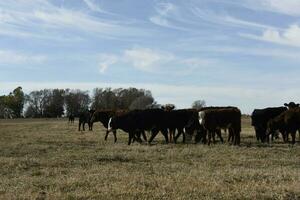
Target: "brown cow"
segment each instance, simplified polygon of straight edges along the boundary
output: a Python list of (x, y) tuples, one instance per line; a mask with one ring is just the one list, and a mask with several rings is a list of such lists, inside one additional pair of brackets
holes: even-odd
[(239, 109), (234, 107), (230, 107), (228, 108), (216, 109), (212, 109), (204, 110), (199, 112), (199, 121), (200, 125), (202, 125), (207, 132), (208, 134), (208, 145), (210, 145), (211, 141), (211, 137), (212, 137), (214, 133), (218, 133), (221, 129), (228, 129), (229, 131), (229, 137), (233, 137), (232, 138), (234, 145), (239, 145), (240, 143), (241, 121), (241, 113)]
[(269, 121), (267, 125), (267, 133), (268, 135), (273, 133), (278, 130), (283, 133), (283, 138), (285, 142), (288, 142), (288, 135), (291, 134), (292, 136), (292, 142), (294, 145), (295, 141), (296, 133), (300, 128), (300, 108), (292, 108), (294, 109), (290, 109), (284, 112), (275, 118)]

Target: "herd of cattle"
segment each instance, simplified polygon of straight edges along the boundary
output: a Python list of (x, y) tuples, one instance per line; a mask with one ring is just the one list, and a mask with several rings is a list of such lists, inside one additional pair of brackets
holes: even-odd
[[(212, 141), (215, 142), (215, 136), (219, 137), (220, 141), (224, 141), (220, 132), (228, 132), (228, 142), (234, 145), (240, 145), (241, 123), (241, 111), (236, 107), (206, 107), (199, 109), (185, 109), (175, 110), (169, 107), (163, 107), (159, 109), (136, 110), (128, 111), (120, 110), (116, 111), (110, 110), (91, 110), (80, 114), (79, 119), (79, 125), (78, 130), (85, 129), (86, 122), (92, 131), (94, 122), (101, 122), (106, 129), (105, 141), (111, 131), (114, 135), (114, 141), (117, 142), (116, 130), (121, 129), (129, 134), (128, 145), (135, 141), (142, 142), (142, 138), (150, 144), (160, 131), (165, 139), (165, 143), (172, 142), (176, 143), (181, 134), (185, 143), (186, 135), (190, 137), (195, 136), (195, 143), (201, 142), (210, 145)], [(300, 109), (299, 104), (291, 102), (281, 107), (273, 107), (262, 109), (255, 109), (251, 116), (252, 121), (255, 131), (257, 140), (263, 142), (268, 142), (271, 134), (272, 137), (279, 137), (277, 133), (281, 133), (284, 142), (288, 142), (289, 136), (291, 133), (293, 145), (295, 142), (296, 132), (300, 130)], [(149, 131), (151, 134), (149, 141), (146, 136), (145, 131)], [(74, 121), (74, 116), (70, 115), (69, 121)]]

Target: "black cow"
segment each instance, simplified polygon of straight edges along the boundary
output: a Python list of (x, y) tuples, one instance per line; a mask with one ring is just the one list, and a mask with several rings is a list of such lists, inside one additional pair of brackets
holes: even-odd
[(68, 123), (74, 124), (75, 116), (72, 114), (70, 114), (68, 118)]
[(129, 134), (128, 146), (129, 145), (130, 145), (132, 141), (135, 137), (135, 135), (146, 130), (150, 130), (152, 133), (151, 137), (148, 142), (151, 143), (154, 138), (158, 133), (160, 131), (161, 131), (165, 138), (166, 143), (168, 143), (168, 139), (167, 130), (164, 125), (164, 111), (161, 109), (148, 109), (144, 110), (139, 110), (129, 111), (129, 112), (119, 116), (112, 117), (110, 120), (108, 130), (111, 131), (118, 129), (121, 129)]
[(229, 131), (229, 137), (233, 137), (232, 138), (234, 145), (239, 145), (240, 143), (241, 121), (241, 113), (239, 109), (234, 107), (228, 107), (230, 108), (216, 109), (210, 109), (204, 110), (199, 112), (199, 122), (207, 132), (208, 134), (208, 145), (210, 145), (211, 141), (211, 139), (214, 133), (220, 133), (219, 131), (222, 129), (228, 129)]
[[(170, 140), (171, 142), (173, 137), (174, 139), (174, 143), (178, 142), (177, 141), (177, 140), (182, 133), (183, 137), (183, 142), (185, 142), (185, 134), (184, 130), (188, 125), (193, 117), (197, 115), (197, 110), (193, 109), (182, 109), (178, 110), (164, 111), (164, 127), (168, 129), (170, 134)], [(178, 134), (175, 136), (175, 132), (177, 129)]]
[[(115, 116), (119, 116), (124, 114), (128, 112), (129, 111), (123, 110), (117, 110), (119, 111), (111, 110), (98, 110), (94, 112), (91, 119), (91, 125), (93, 128), (93, 123), (100, 121), (102, 124), (107, 130), (106, 131), (105, 140), (106, 142), (109, 133), (108, 126), (110, 118), (114, 117)], [(147, 141), (147, 138), (144, 131), (140, 132), (142, 133), (137, 133), (135, 138), (137, 141), (141, 141), (140, 139), (140, 135), (142, 135), (144, 140)], [(114, 130), (110, 132), (113, 132), (114, 136), (114, 142), (116, 142), (117, 141), (116, 130)]]
[[(114, 116), (116, 112), (112, 110), (98, 110), (93, 113), (90, 123), (93, 128), (93, 123), (98, 122), (98, 121), (102, 123), (102, 125), (107, 129), (106, 131), (105, 140), (106, 142), (109, 133), (108, 128), (109, 119)], [(114, 137), (114, 142), (116, 142), (117, 141), (116, 132), (117, 131), (113, 131)]]
[(287, 108), (285, 107), (268, 107), (270, 108), (260, 109), (255, 109), (252, 113), (251, 117), (252, 121), (252, 126), (254, 126), (256, 135), (257, 141), (265, 142), (268, 137), (266, 137), (267, 124), (269, 120), (274, 118), (287, 110)]
[(89, 130), (92, 131), (92, 127), (90, 122), (91, 120), (91, 118), (93, 114), (96, 111), (94, 110), (87, 110), (87, 111), (79, 113), (79, 122), (78, 131), (80, 131), (81, 129), (81, 125), (82, 127), (83, 132), (84, 130), (85, 132), (85, 124), (87, 123), (89, 127)]

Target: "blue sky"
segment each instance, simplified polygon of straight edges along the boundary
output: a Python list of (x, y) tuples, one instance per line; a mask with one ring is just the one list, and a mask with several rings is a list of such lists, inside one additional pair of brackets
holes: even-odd
[(75, 88), (91, 90), (96, 87), (136, 87), (150, 89), (158, 103), (175, 103), (178, 108), (189, 107), (196, 99), (204, 99), (208, 105), (232, 105), (240, 107), (244, 113), (250, 113), (255, 108), (270, 106), (279, 106), (288, 101), (300, 101), (300, 0), (294, 0), (175, 0), (171, 1), (155, 0), (12, 0), (0, 2), (0, 94), (5, 94), (20, 85), (27, 91), (45, 88)]

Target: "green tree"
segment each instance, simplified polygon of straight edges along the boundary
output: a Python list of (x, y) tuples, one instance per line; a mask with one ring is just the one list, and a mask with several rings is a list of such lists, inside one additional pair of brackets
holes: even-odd
[(14, 117), (18, 118), (22, 117), (23, 110), (25, 101), (25, 95), (22, 89), (22, 87), (18, 87), (12, 91), (9, 95), (4, 97), (4, 104), (8, 109), (12, 110)]

